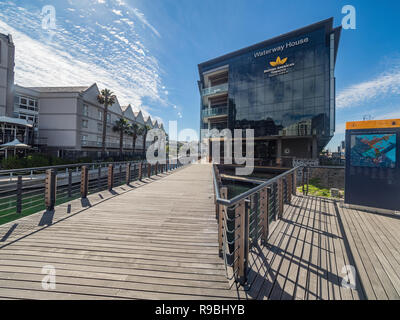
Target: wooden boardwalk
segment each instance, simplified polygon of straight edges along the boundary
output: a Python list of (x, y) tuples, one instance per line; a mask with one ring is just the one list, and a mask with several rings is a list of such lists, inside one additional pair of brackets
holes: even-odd
[[(90, 195), (87, 200), (75, 200), (57, 207), (54, 213), (40, 213), (0, 226), (0, 299), (237, 299), (399, 299), (400, 283), (400, 220), (398, 216), (379, 215), (343, 208), (339, 202), (315, 197), (294, 196), (291, 205), (285, 205), (284, 217), (273, 224), (267, 247), (252, 247), (250, 255), (250, 268), (248, 285), (244, 288), (230, 287), (226, 278), (223, 260), (218, 257), (217, 228), (213, 198), (211, 165), (191, 165), (173, 172), (116, 188), (111, 192), (107, 191)], [(56, 268), (56, 290), (42, 289), (42, 266), (51, 265)], [(354, 266), (356, 273), (356, 289), (342, 287), (343, 268), (347, 265)]]
[[(93, 204), (99, 198), (97, 194), (89, 196), (90, 207), (69, 217), (64, 215), (49, 226), (27, 230), (27, 226), (35, 224), (42, 214), (27, 221), (20, 221), (25, 227), (20, 230), (15, 237), (8, 236), (0, 250), (0, 297), (9, 298), (49, 299), (234, 299), (238, 297), (237, 290), (231, 290), (226, 279), (223, 261), (218, 257), (217, 230), (213, 201), (211, 167), (207, 165), (192, 165), (172, 173), (139, 183), (129, 191), (109, 200)], [(46, 290), (42, 288), (41, 281), (44, 276), (41, 272), (44, 265), (53, 265), (56, 269), (56, 290)], [(2, 238), (13, 224), (2, 226)], [(67, 205), (62, 205), (54, 211), (62, 213)], [(111, 197), (107, 190), (102, 197)], [(75, 205), (80, 207), (80, 201), (76, 200)], [(120, 193), (118, 188), (113, 192)]]
[[(283, 219), (276, 222), (267, 247), (256, 247), (251, 250), (250, 259), (251, 270), (249, 274), (249, 285), (248, 296), (256, 299), (339, 300), (380, 299), (399, 299), (400, 287), (400, 216), (382, 215), (343, 208), (343, 203), (333, 200), (309, 196), (298, 196), (293, 198), (292, 205), (285, 205), (285, 213)], [(345, 266), (354, 266), (354, 274), (355, 289), (343, 287), (341, 282), (347, 273)]]

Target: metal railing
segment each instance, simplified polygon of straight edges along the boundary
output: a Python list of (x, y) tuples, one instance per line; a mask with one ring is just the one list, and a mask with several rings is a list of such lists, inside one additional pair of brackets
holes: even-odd
[(115, 162), (89, 163), (46, 167), (5, 170), (0, 170), (0, 225), (43, 210), (54, 210), (54, 206), (80, 198), (85, 198), (90, 194), (112, 189), (116, 187), (156, 175), (174, 170), (184, 165), (179, 159), (172, 159), (162, 163), (151, 164), (147, 162)]
[(224, 84), (219, 85), (202, 89), (202, 96), (206, 96), (215, 94), (220, 93), (227, 92), (228, 90), (228, 83), (224, 83)]
[(226, 106), (222, 106), (224, 107), (217, 107), (205, 109), (202, 112), (202, 117), (207, 118), (205, 117), (210, 117), (223, 115), (227, 115), (228, 113), (228, 107)]
[(299, 167), (294, 168), (283, 173), (231, 199), (228, 199), (228, 188), (223, 186), (221, 180), (218, 167), (214, 163), (213, 168), (213, 181), (216, 211), (216, 216), (218, 223), (219, 254), (224, 261), (227, 278), (243, 284), (247, 283), (247, 278), (249, 270), (249, 250), (260, 242), (265, 245), (268, 241), (270, 223), (282, 217), (285, 203), (290, 204), (292, 195), (296, 193), (296, 178)]

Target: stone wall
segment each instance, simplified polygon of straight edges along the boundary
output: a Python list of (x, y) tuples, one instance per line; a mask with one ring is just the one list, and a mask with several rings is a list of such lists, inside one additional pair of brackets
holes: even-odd
[(332, 188), (344, 189), (345, 185), (345, 168), (335, 167), (331, 168), (323, 167), (321, 168), (311, 168), (310, 179), (317, 178), (319, 178), (322, 186), (329, 189)]

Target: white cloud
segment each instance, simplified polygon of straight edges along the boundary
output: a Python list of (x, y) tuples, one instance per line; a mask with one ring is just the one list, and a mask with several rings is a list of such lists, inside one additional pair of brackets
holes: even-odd
[(394, 69), (389, 72), (384, 73), (378, 76), (374, 79), (359, 83), (351, 86), (343, 90), (337, 95), (336, 100), (336, 104), (337, 108), (345, 108), (350, 107), (357, 106), (361, 104), (374, 99), (383, 97), (394, 94), (400, 94), (400, 67), (394, 67)]
[(132, 104), (136, 110), (141, 109), (148, 114), (145, 109), (151, 109), (142, 103), (145, 99), (149, 103), (166, 104), (165, 97), (163, 93), (159, 67), (157, 59), (143, 46), (144, 41), (140, 31), (127, 24), (112, 24), (113, 18), (97, 20), (96, 13), (88, 14), (85, 24), (78, 27), (77, 20), (72, 17), (68, 21), (58, 17), (57, 28), (52, 36), (41, 29), (40, 9), (21, 12), (16, 6), (0, 3), (0, 32), (13, 35), (16, 48), (16, 54), (15, 79), (18, 84), (25, 86), (69, 86), (90, 85), (97, 81), (100, 88), (108, 87), (117, 94), (119, 100), (122, 105)]
[(112, 12), (117, 15), (122, 16), (123, 16), (121, 10), (119, 10), (113, 9)]

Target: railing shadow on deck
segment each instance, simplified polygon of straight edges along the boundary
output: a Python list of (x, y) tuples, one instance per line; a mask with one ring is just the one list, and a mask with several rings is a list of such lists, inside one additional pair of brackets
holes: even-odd
[[(22, 220), (18, 219), (19, 223), (15, 223), (8, 229), (9, 222), (0, 227), (0, 249), (27, 237), (40, 231), (74, 216), (90, 208), (119, 195), (134, 190), (139, 186), (130, 184), (133, 182), (144, 182), (142, 186), (155, 181), (161, 178), (166, 174), (168, 175), (173, 173), (178, 169), (188, 164), (182, 163), (177, 159), (176, 163), (172, 165), (156, 165), (154, 169), (149, 171), (153, 176), (148, 177), (140, 172), (136, 175), (136, 179), (124, 172), (128, 176), (125, 181), (125, 185), (114, 185), (114, 179), (109, 179), (108, 185), (103, 189), (89, 194), (88, 189), (90, 181), (88, 176), (85, 176), (85, 171), (87, 174), (87, 169), (82, 169), (80, 185), (80, 198), (73, 200), (67, 204), (66, 211), (67, 216), (62, 214), (54, 221), (57, 205), (56, 200), (57, 190), (56, 175), (52, 172), (48, 171), (48, 176), (52, 175), (53, 179), (47, 178), (48, 182), (45, 187), (47, 210), (43, 211), (38, 223), (37, 220), (40, 211), (29, 215), (21, 216)], [(87, 196), (99, 194), (100, 200), (91, 202)], [(79, 203), (77, 210), (71, 214), (71, 205), (74, 201)], [(104, 197), (100, 192), (107, 192), (108, 196)], [(111, 176), (114, 177), (114, 172), (110, 169)], [(66, 203), (60, 203), (61, 207)], [(129, 188), (124, 188), (124, 186), (129, 186)], [(159, 178), (154, 179), (155, 175)]]

